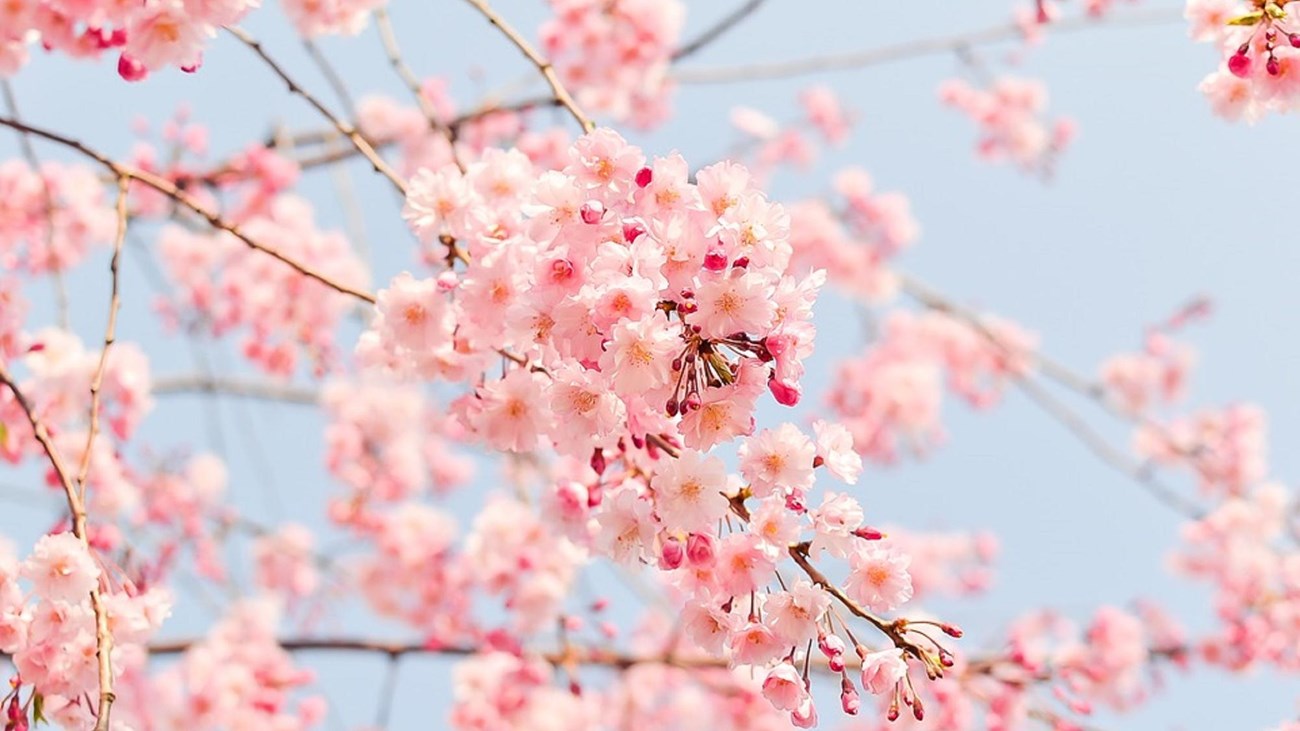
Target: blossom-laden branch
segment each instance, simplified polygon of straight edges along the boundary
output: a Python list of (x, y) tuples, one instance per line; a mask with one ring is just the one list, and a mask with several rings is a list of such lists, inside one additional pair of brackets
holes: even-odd
[[(44, 422), (39, 418), (33, 405), (20, 389), (1, 358), (0, 361), (0, 384), (8, 388), (28, 421), (34, 436), (48, 458), (66, 498), (73, 533), (86, 551), (91, 550), (87, 532), (87, 515), (83, 492), (79, 489), (74, 477), (55, 444)], [(111, 660), (113, 637), (109, 627), (109, 617), (100, 588), (97, 584), (90, 589), (90, 599), (95, 620), (95, 641), (99, 690), (98, 708), (94, 731), (109, 731), (112, 706), (115, 700)]]
[(375, 171), (386, 177), (398, 192), (405, 195), (406, 191), (406, 182), (388, 165), (365, 137), (351, 124), (342, 120), (332, 112), (317, 98), (301, 86), (266, 52), (261, 43), (241, 28), (229, 26), (225, 29), (247, 46), (263, 60), (266, 64), (287, 86), (290, 92), (302, 98), (330, 122), (338, 132), (351, 142), (355, 148), (371, 165)]
[(286, 264), (296, 271), (337, 291), (368, 303), (375, 303), (373, 294), (338, 281), (312, 267), (286, 256), (274, 248), (258, 242), (247, 235), (236, 225), (227, 221), (169, 181), (152, 173), (132, 168), (117, 162), (79, 141), (45, 129), (34, 127), (10, 117), (0, 117), (0, 125), (29, 133), (35, 136), (68, 148), (99, 163), (120, 178), (129, 178), (157, 191), (198, 215), (214, 228), (227, 232), (248, 246)]
[(528, 59), (537, 69), (549, 85), (557, 102), (571, 114), (586, 134), (596, 129), (594, 123), (578, 106), (576, 102), (560, 80), (552, 64), (540, 55), (524, 37), (498, 14), (485, 0), (466, 0), (473, 6), (493, 25), (501, 31)]

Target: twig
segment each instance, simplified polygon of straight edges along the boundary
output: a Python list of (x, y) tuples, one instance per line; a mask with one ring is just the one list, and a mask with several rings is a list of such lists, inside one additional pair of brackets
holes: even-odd
[(341, 76), (315, 42), (309, 38), (302, 38), (303, 45), (309, 56), (321, 72), (343, 106), (350, 120), (356, 120), (356, 108), (351, 94)]
[(403, 58), (390, 17), (385, 7), (379, 7), (373, 13), (381, 43), (391, 66), (410, 91), (418, 107), (429, 123), (431, 130), (445, 138), (456, 166), (463, 173), (466, 169), (456, 150), (456, 128), (442, 123), (438, 118), (436, 111), (422, 90), (420, 82)]
[(319, 403), (319, 393), (313, 389), (261, 380), (245, 379), (234, 377), (220, 377), (203, 374), (164, 376), (154, 380), (151, 391), (154, 396), (182, 395), (192, 393), (216, 394), (305, 405), (315, 405)]
[(1053, 396), (1030, 377), (1020, 377), (1015, 380), (1017, 387), (1044, 411), (1072, 432), (1099, 460), (1133, 479), (1151, 495), (1170, 508), (1190, 519), (1200, 520), (1205, 512), (1192, 501), (1184, 497), (1159, 479), (1149, 465), (1139, 463), (1110, 444), (1062, 402)]
[[(0, 384), (8, 387), (28, 420), (34, 436), (46, 454), (64, 491), (71, 520), (73, 533), (81, 542), (87, 551), (91, 550), (86, 531), (87, 516), (83, 499), (79, 493), (67, 468), (44, 423), (37, 415), (31, 403), (18, 387), (2, 361), (0, 361)], [(90, 597), (95, 620), (96, 651), (99, 686), (98, 710), (94, 731), (108, 731), (112, 705), (115, 699), (111, 662), (113, 640), (108, 624), (108, 616), (98, 584), (90, 590)]]
[(676, 61), (689, 56), (701, 50), (737, 25), (761, 6), (765, 0), (749, 0), (708, 28), (698, 36), (681, 47), (672, 54), (671, 59)]
[[(911, 41), (854, 52), (827, 55), (787, 61), (765, 62), (713, 68), (681, 69), (674, 74), (679, 82), (691, 84), (710, 84), (792, 77), (830, 71), (856, 69), (938, 53), (950, 53), (962, 46), (981, 45), (1020, 39), (1025, 35), (1019, 25), (1012, 23), (964, 33)], [(1144, 12), (1130, 13), (1107, 20), (1100, 20), (1086, 15), (1053, 22), (1046, 27), (1059, 33), (1066, 33), (1097, 27), (1130, 27), (1168, 23), (1182, 18), (1181, 9), (1160, 8)]]
[(127, 207), (127, 197), (129, 186), (129, 177), (119, 176), (117, 182), (117, 200), (116, 205), (117, 227), (110, 264), (110, 295), (107, 320), (101, 353), (90, 386), (91, 399), (87, 440), (80, 462), (77, 480), (81, 493), (81, 498), (85, 500), (92, 450), (99, 428), (99, 421), (102, 384), (111, 347), (115, 341), (117, 318), (120, 307), (120, 285), (119, 266), (128, 224)]
[(466, 0), (481, 12), (492, 25), (496, 26), (533, 64), (549, 85), (557, 102), (565, 107), (577, 121), (585, 133), (591, 133), (595, 127), (590, 118), (586, 116), (560, 81), (551, 62), (546, 60), (510, 25), (483, 0)]
[(264, 49), (261, 43), (240, 28), (227, 25), (226, 30), (236, 37), (258, 55), (287, 86), (290, 92), (303, 98), (335, 127), (370, 163), (374, 170), (388, 179), (397, 191), (405, 196), (406, 190), (406, 183), (383, 159), (359, 131), (352, 125), (338, 118), (313, 95), (300, 86)]
[(106, 156), (78, 141), (50, 131), (28, 125), (10, 117), (0, 117), (0, 125), (27, 132), (36, 136), (69, 148), (101, 164), (118, 177), (126, 177), (139, 182), (163, 194), (202, 217), (213, 227), (231, 234), (251, 248), (262, 252), (288, 265), (296, 271), (333, 289), (371, 304), (376, 301), (373, 294), (337, 281), (307, 265), (297, 261), (281, 253), (276, 249), (260, 243), (244, 234), (236, 225), (228, 222), (205, 207), (169, 181), (152, 173), (131, 168), (114, 161)]

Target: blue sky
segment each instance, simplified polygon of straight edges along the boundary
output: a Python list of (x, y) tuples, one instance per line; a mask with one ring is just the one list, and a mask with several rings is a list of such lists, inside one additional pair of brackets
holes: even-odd
[[(714, 159), (734, 141), (727, 114), (738, 103), (787, 118), (799, 90), (812, 82), (830, 84), (859, 116), (854, 138), (805, 174), (782, 175), (772, 182), (772, 195), (789, 199), (824, 191), (830, 174), (847, 163), (866, 167), (881, 188), (907, 193), (924, 232), (899, 265), (958, 299), (1016, 320), (1039, 334), (1045, 351), (1087, 373), (1110, 352), (1138, 347), (1142, 330), (1197, 294), (1213, 298), (1215, 317), (1190, 332), (1201, 354), (1187, 404), (1260, 403), (1270, 416), (1273, 476), (1289, 483), (1300, 465), (1288, 448), (1300, 430), (1300, 381), (1295, 375), (1300, 248), (1286, 215), (1297, 161), (1292, 118), (1275, 118), (1250, 126), (1217, 121), (1194, 87), (1216, 61), (1212, 48), (1193, 44), (1178, 21), (1091, 29), (1054, 38), (1027, 53), (1019, 67), (1005, 66), (1008, 44), (976, 49), (988, 67), (1045, 80), (1051, 92), (1051, 112), (1077, 119), (1081, 133), (1048, 183), (975, 161), (973, 125), (937, 102), (938, 82), (963, 72), (955, 56), (945, 54), (808, 77), (681, 88), (674, 119), (653, 133), (628, 135), (654, 153), (679, 150), (695, 165)], [(1014, 393), (992, 412), (975, 414), (955, 403), (948, 407), (949, 442), (923, 463), (869, 470), (857, 489), (871, 520), (923, 529), (989, 529), (1004, 543), (994, 592), (977, 602), (937, 606), (973, 631), (972, 647), (1027, 607), (1047, 605), (1084, 618), (1094, 607), (1144, 596), (1164, 601), (1196, 628), (1211, 620), (1207, 592), (1167, 576), (1162, 559), (1176, 539), (1179, 519), (1123, 476), (1098, 463), (1074, 438)], [(231, 38), (221, 37), (196, 76), (166, 72), (135, 86), (119, 81), (110, 63), (76, 63), (41, 53), (13, 83), (26, 120), (73, 134), (112, 154), (126, 153), (137, 114), (161, 123), (183, 100), (210, 129), (218, 156), (266, 134), (272, 122), (315, 129), (321, 122)], [(319, 496), (329, 488), (321, 459), (320, 422), (309, 409), (227, 401), (210, 408), (193, 398), (169, 398), (152, 415), (144, 436), (166, 444), (221, 447), (232, 465), (232, 495), (249, 511), (321, 525)], [(914, 38), (942, 36), (1006, 22), (1012, 9), (1003, 2), (932, 4), (770, 0), (742, 26), (690, 60), (698, 68), (874, 47)], [(462, 2), (395, 2), (390, 9), (409, 62), (419, 75), (444, 75), (464, 107), (480, 93), (528, 74), (521, 56)], [(1167, 692), (1135, 716), (1101, 719), (1104, 728), (1214, 729), (1262, 727), (1296, 714), (1296, 685), (1260, 675), (1247, 685), (1203, 671), (1188, 679), (1171, 678)], [(387, 184), (356, 164), (350, 168), (365, 212), (377, 282), (417, 264)], [(150, 316), (151, 292), (135, 251), (127, 260), (121, 338), (140, 341), (152, 355), (156, 375), (193, 372), (192, 348), (164, 334)], [(328, 728), (367, 722), (372, 714), (382, 660), (312, 656), (339, 712)], [(355, 38), (321, 42), (352, 88), (406, 98), (371, 28)], [(447, 662), (414, 659), (403, 666), (393, 728), (428, 726), (429, 703), (445, 708)], [(333, 104), (325, 85), (272, 2), (245, 23), (293, 73)], [(74, 327), (88, 339), (98, 337), (107, 282), (100, 256), (72, 277)], [(823, 337), (810, 370), (809, 414), (834, 359), (860, 351), (861, 340)], [(0, 502), (0, 531), (28, 543), (58, 505), (41, 512)], [(316, 175), (303, 182), (325, 224), (343, 227), (328, 176)], [(818, 305), (819, 327), (857, 332), (855, 311), (833, 295)], [(542, 2), (500, 1), (497, 8), (521, 28), (534, 29), (545, 14)], [(731, 4), (691, 2), (687, 36), (730, 8)], [(31, 322), (51, 321), (49, 286), (33, 282), (26, 291), (37, 303)], [(1078, 405), (1115, 444), (1127, 444), (1129, 428)], [(198, 627), (203, 611), (184, 606), (170, 632)], [(0, 484), (36, 486), (26, 471), (0, 475)], [(17, 155), (16, 138), (0, 133), (0, 156)], [(217, 346), (215, 362), (233, 362), (232, 349)], [(1150, 0), (1142, 8), (1178, 8)], [(43, 146), (42, 157), (66, 157)]]

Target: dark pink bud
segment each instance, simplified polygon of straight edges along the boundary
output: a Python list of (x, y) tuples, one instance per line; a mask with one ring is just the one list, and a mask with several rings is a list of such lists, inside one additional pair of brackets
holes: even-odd
[(590, 465), (593, 470), (599, 475), (603, 475), (607, 465), (603, 450), (596, 448), (591, 456)]
[(688, 410), (693, 411), (699, 410), (702, 406), (702, 402), (698, 394), (690, 394), (685, 400), (682, 405), (683, 411), (684, 412)]
[(1300, 33), (1290, 33), (1287, 37), (1289, 42), (1292, 47), (1300, 48)]
[(818, 639), (818, 649), (828, 658), (844, 654), (845, 649), (845, 645), (842, 639), (838, 635), (832, 634), (822, 634)]
[(828, 667), (833, 672), (840, 672), (844, 671), (846, 666), (843, 654), (837, 654), (828, 658)]
[(727, 259), (726, 255), (722, 250), (716, 249), (712, 249), (706, 255), (704, 261), (704, 268), (711, 271), (721, 271), (725, 269), (727, 265)]
[(793, 386), (775, 378), (771, 378), (768, 383), (769, 388), (777, 402), (785, 406), (793, 407), (799, 402), (801, 394), (800, 390), (797, 386)]
[(842, 676), (841, 691), (841, 698), (842, 708), (845, 713), (849, 715), (857, 715), (860, 709), (860, 697), (854, 685), (847, 675)]
[(921, 700), (918, 696), (913, 698), (912, 707), (913, 715), (917, 721), (922, 721), (924, 718), (924, 708)]
[(635, 180), (637, 187), (644, 188), (652, 182), (653, 173), (650, 167), (643, 167), (636, 173)]
[(1244, 78), (1248, 76), (1251, 70), (1252, 64), (1251, 58), (1244, 51), (1240, 50), (1228, 59), (1228, 69), (1234, 75), (1240, 78)]
[(747, 268), (750, 262), (749, 257), (743, 256), (736, 259), (732, 264), (733, 268), (743, 269)]
[(688, 538), (686, 548), (686, 557), (692, 567), (706, 568), (712, 565), (715, 559), (715, 549), (713, 537), (708, 534), (692, 533)]
[(588, 488), (587, 498), (588, 508), (596, 508), (601, 504), (603, 497), (603, 492), (598, 481), (596, 484), (592, 485)]
[(193, 64), (180, 67), (181, 71), (188, 74), (192, 74), (198, 71), (202, 64), (202, 60), (200, 59)]
[(682, 564), (686, 557), (686, 550), (683, 546), (682, 542), (676, 537), (671, 537), (663, 542), (659, 562), (659, 568), (666, 570), (678, 569)]
[(965, 633), (958, 627), (951, 624), (945, 623), (940, 625), (941, 630), (946, 634), (954, 638), (961, 638)]
[(592, 225), (599, 223), (604, 213), (604, 206), (599, 200), (592, 200), (587, 202), (581, 207), (580, 216), (584, 223)]
[(628, 220), (623, 222), (623, 232), (624, 240), (629, 243), (634, 243), (640, 236), (645, 234), (646, 230), (641, 223), (635, 220)]
[(880, 540), (884, 538), (885, 534), (876, 528), (868, 527), (863, 527), (853, 531), (853, 535), (863, 539), (871, 541)]
[(693, 299), (695, 295), (693, 289), (687, 288), (683, 288), (680, 293), (681, 298), (686, 299)]
[(679, 412), (679, 402), (674, 398), (670, 398), (667, 402), (665, 406), (666, 411), (669, 416), (676, 416)]
[(1276, 76), (1280, 74), (1280, 65), (1276, 57), (1270, 56), (1266, 63), (1266, 69), (1270, 76)]
[(120, 77), (129, 82), (137, 82), (142, 80), (148, 75), (148, 71), (141, 62), (124, 53), (120, 55), (118, 63), (118, 72)]

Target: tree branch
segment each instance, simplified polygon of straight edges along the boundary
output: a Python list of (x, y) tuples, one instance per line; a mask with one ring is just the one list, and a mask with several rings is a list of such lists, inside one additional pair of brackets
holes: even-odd
[(139, 182), (161, 193), (202, 217), (213, 227), (229, 233), (251, 248), (262, 252), (288, 265), (296, 271), (333, 289), (371, 304), (375, 303), (375, 295), (339, 282), (307, 265), (297, 261), (281, 253), (276, 249), (260, 243), (247, 236), (236, 225), (226, 221), (191, 197), (168, 180), (148, 172), (131, 168), (117, 162), (78, 141), (50, 131), (25, 124), (11, 117), (0, 117), (0, 125), (23, 131), (71, 149), (97, 162), (119, 177), (125, 177)]
[(334, 126), (370, 163), (374, 170), (388, 179), (399, 193), (406, 195), (406, 183), (383, 159), (359, 131), (352, 125), (338, 118), (314, 96), (308, 92), (289, 76), (285, 70), (265, 51), (261, 43), (240, 28), (228, 25), (225, 29), (254, 51), (287, 86), (290, 92), (304, 99)]
[(466, 0), (473, 6), (479, 10), (491, 24), (497, 27), (533, 64), (549, 85), (557, 102), (568, 110), (580, 125), (585, 134), (594, 131), (594, 124), (586, 114), (582, 111), (559, 79), (552, 64), (541, 56), (523, 37), (483, 0)]
[[(823, 72), (856, 69), (933, 54), (950, 53), (964, 47), (1017, 40), (1025, 36), (1019, 24), (1010, 23), (970, 32), (911, 41), (854, 52), (826, 55), (786, 61), (766, 62), (712, 68), (682, 69), (673, 75), (679, 82), (689, 84), (711, 84), (795, 77)], [(1050, 32), (1067, 33), (1097, 27), (1129, 27), (1166, 24), (1182, 18), (1181, 9), (1159, 8), (1145, 12), (1128, 14), (1108, 20), (1097, 19), (1086, 15), (1053, 22), (1045, 26)]]

